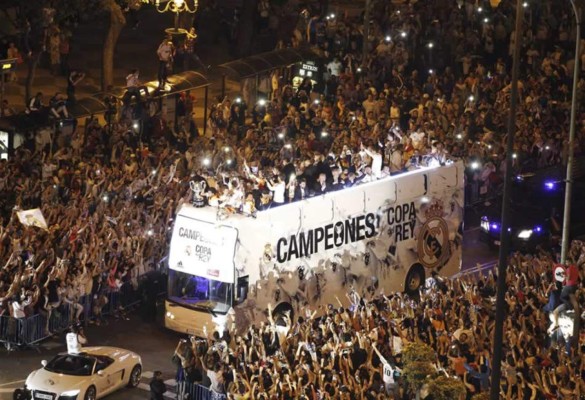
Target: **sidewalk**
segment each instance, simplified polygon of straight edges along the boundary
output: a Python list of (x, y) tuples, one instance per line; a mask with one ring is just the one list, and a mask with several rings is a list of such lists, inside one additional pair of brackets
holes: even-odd
[[(172, 25), (173, 13), (161, 14), (152, 9), (144, 9), (140, 14), (141, 22), (137, 29), (124, 28), (120, 36), (116, 49), (116, 61), (114, 67), (114, 86), (125, 86), (125, 78), (131, 69), (140, 68), (140, 79), (144, 82), (155, 80), (158, 65), (156, 50), (164, 34), (164, 29)], [(101, 91), (101, 66), (103, 43), (106, 33), (107, 23), (83, 23), (76, 32), (76, 38), (71, 39), (71, 51), (69, 64), (71, 68), (81, 70), (86, 73), (86, 77), (76, 88), (76, 97), (79, 99), (93, 95)], [(48, 68), (39, 66), (36, 71), (31, 93), (33, 95), (40, 91), (44, 94), (45, 104), (58, 91), (65, 93), (67, 84), (66, 76), (53, 76)], [(4, 88), (4, 97), (17, 112), (25, 110), (25, 85), (27, 74), (27, 64), (17, 66), (17, 82), (6, 82)], [(197, 50), (204, 63), (210, 65), (217, 65), (231, 60), (225, 43), (220, 40), (219, 43), (199, 43)], [(209, 89), (208, 101), (211, 105), (217, 95), (221, 95), (221, 77), (212, 70), (208, 72), (198, 71), (207, 77), (212, 85)], [(204, 91), (200, 89), (194, 93), (198, 101), (195, 108), (199, 127), (203, 122)], [(239, 91), (239, 85), (228, 81), (226, 85), (226, 93)], [(44, 54), (43, 59), (49, 58)]]

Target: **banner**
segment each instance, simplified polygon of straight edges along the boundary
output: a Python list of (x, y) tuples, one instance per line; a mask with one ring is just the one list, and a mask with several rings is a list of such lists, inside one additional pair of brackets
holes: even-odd
[(48, 227), (42, 212), (38, 207), (34, 209), (17, 211), (17, 215), (21, 223), (26, 226), (31, 226), (38, 227), (44, 229), (48, 229)]
[(231, 227), (198, 220), (179, 214), (175, 221), (169, 255), (169, 268), (174, 270), (209, 279), (229, 283), (234, 283), (235, 276), (234, 267), (234, 259), (238, 234), (237, 230)]

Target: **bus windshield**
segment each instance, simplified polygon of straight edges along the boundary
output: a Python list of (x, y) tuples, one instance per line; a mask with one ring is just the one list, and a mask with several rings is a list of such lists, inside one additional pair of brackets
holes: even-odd
[(233, 284), (223, 282), (209, 279), (174, 270), (169, 270), (168, 287), (168, 300), (187, 307), (212, 313), (226, 314), (232, 306), (233, 300)]

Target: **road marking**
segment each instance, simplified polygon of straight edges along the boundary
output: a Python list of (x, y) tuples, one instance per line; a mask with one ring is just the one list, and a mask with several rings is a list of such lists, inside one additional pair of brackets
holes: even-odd
[(142, 374), (142, 378), (150, 379), (153, 378), (154, 374), (152, 371), (144, 371)]
[(165, 385), (169, 387), (173, 387), (173, 388), (177, 386), (177, 383), (175, 379), (164, 380)]
[(458, 274), (454, 275), (454, 277), (461, 277), (467, 275), (473, 274), (479, 272), (495, 267), (498, 261), (497, 260), (493, 260), (491, 261), (477, 265), (475, 267), (467, 269), (458, 273)]

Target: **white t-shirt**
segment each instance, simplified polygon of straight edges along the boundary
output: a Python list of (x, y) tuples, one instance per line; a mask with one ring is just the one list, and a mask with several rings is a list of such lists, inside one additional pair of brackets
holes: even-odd
[(71, 333), (67, 333), (66, 337), (67, 351), (70, 354), (76, 354), (80, 353), (82, 348), (81, 344), (83, 344), (80, 342), (86, 342), (85, 338), (80, 338), (78, 334), (74, 332), (69, 332)]
[(268, 185), (269, 189), (274, 192), (273, 193), (273, 202), (281, 204), (285, 202), (285, 191), (286, 187), (284, 182), (280, 182), (272, 186), (273, 185)]
[(403, 345), (402, 340), (399, 336), (394, 336), (393, 335), (392, 340), (393, 353), (396, 355), (401, 353)]
[(207, 375), (211, 383), (210, 388), (211, 390), (216, 392), (219, 393), (222, 391), (219, 380), (219, 374), (214, 371), (208, 369), (207, 374)]
[(391, 385), (396, 383), (394, 376), (394, 371), (399, 370), (397, 367), (393, 367), (384, 357), (380, 356), (379, 356), (381, 363), (382, 361), (383, 367), (383, 382), (387, 385)]
[(327, 68), (331, 71), (331, 75), (339, 76), (341, 71), (342, 65), (339, 61), (331, 61), (327, 66)]

